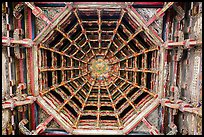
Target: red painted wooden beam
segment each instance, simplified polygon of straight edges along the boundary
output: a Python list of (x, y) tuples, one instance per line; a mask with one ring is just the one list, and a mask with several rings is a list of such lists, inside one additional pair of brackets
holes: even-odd
[[(19, 69), (20, 73), (19, 71), (20, 75), (20, 78), (19, 79), (20, 83), (24, 83), (24, 79), (23, 68), (23, 60), (21, 59), (19, 61)], [(22, 29), (21, 22), (21, 18), (19, 19), (17, 19), (17, 29), (21, 30)], [(20, 52), (21, 57), (23, 56), (22, 53), (21, 49)]]
[(5, 46), (11, 46), (11, 44), (19, 44), (25, 47), (33, 47), (31, 46), (35, 43), (30, 39), (16, 40), (14, 38), (2, 37), (2, 45)]
[(180, 42), (176, 42), (170, 41), (168, 43), (164, 43), (164, 47), (167, 49), (171, 49), (175, 47), (184, 46), (186, 48), (192, 48), (194, 46), (198, 45), (202, 45), (202, 41), (199, 41), (187, 39), (185, 40)]
[[(155, 37), (155, 39), (159, 40), (157, 41), (163, 43), (163, 41), (156, 31), (147, 25), (147, 23), (144, 19), (136, 10), (133, 6), (129, 6), (127, 9), (129, 13), (130, 11), (130, 14), (132, 14), (138, 23), (140, 25), (144, 28), (147, 33), (153, 37)], [(131, 12), (132, 10), (133, 14)], [(147, 30), (149, 31), (146, 31)]]
[[(158, 108), (158, 104), (159, 106), (158, 102), (159, 104), (158, 99), (159, 98), (155, 99), (155, 102), (154, 102), (149, 106), (150, 107), (145, 109), (145, 110), (138, 113), (139, 116), (142, 115), (142, 117), (139, 117), (137, 122), (133, 124), (135, 125), (133, 126), (129, 129), (128, 130), (125, 126), (125, 129), (123, 129), (124, 134), (126, 135), (130, 133), (133, 129), (135, 129), (142, 120), (143, 117), (147, 117), (148, 116), (157, 108)], [(153, 107), (150, 108), (151, 105)], [(135, 119), (132, 120), (135, 121)], [(137, 120), (137, 117), (136, 118)]]
[(163, 6), (164, 4), (164, 2), (134, 2), (133, 5), (137, 5), (148, 6)]
[(198, 107), (192, 107), (192, 105), (187, 103), (182, 100), (177, 100), (177, 102), (173, 102), (168, 99), (164, 98), (160, 100), (161, 105), (167, 107), (174, 109), (177, 109), (181, 111), (182, 112), (187, 112), (197, 114), (197, 115), (202, 116), (202, 109)]
[(47, 128), (47, 124), (54, 118), (51, 114), (45, 121), (38, 125), (35, 131), (34, 130), (34, 134), (36, 134), (36, 135), (41, 133)]
[(164, 16), (165, 11), (171, 7), (174, 3), (175, 2), (170, 2), (163, 7), (164, 8), (159, 8), (154, 16), (147, 22), (147, 26), (148, 26), (158, 19), (159, 18), (163, 16)]
[(11, 109), (11, 110), (15, 107), (24, 105), (31, 104), (36, 100), (36, 97), (31, 96), (27, 96), (24, 100), (19, 100), (19, 98), (17, 97), (13, 97), (13, 98), (8, 100), (4, 102), (2, 102), (2, 108), (5, 109)]
[[(27, 69), (29, 69), (28, 74), (28, 78), (29, 80), (28, 85), (30, 85), (30, 88), (28, 88), (28, 92), (29, 90), (31, 94), (34, 95), (34, 71), (33, 67), (34, 69), (33, 62), (33, 54), (32, 49), (33, 49), (32, 47), (27, 49), (27, 55), (29, 63), (28, 61), (27, 65)], [(31, 15), (31, 9), (29, 8), (27, 8), (27, 15), (26, 13), (27, 17), (25, 29), (27, 30), (26, 38), (27, 36), (30, 39), (32, 39), (32, 29), (35, 29), (33, 28), (32, 28), (32, 24), (31, 20), (32, 22)], [(31, 112), (30, 118), (31, 122), (31, 130), (34, 130), (36, 128), (36, 124), (35, 119), (36, 121), (35, 115), (36, 111), (35, 113), (35, 104), (31, 104), (30, 112)]]
[[(19, 49), (20, 58), (19, 59), (19, 84), (24, 83), (25, 79), (24, 81), (24, 67), (23, 56), (22, 49)], [(18, 33), (17, 40), (20, 39), (22, 39), (22, 37), (21, 37), (23, 33), (22, 30), (21, 20), (22, 18), (22, 14), (20, 14), (21, 9), (19, 10), (17, 10), (17, 14), (19, 18), (16, 18), (16, 23), (17, 21), (16, 28), (14, 31), (14, 34), (16, 30), (18, 32), (17, 35)], [(26, 118), (25, 111), (21, 112), (19, 112), (20, 118), (21, 119), (23, 118), (24, 119)], [(23, 5), (22, 2), (19, 2), (20, 7), (21, 6)], [(21, 94), (23, 94), (22, 92), (21, 90)], [(21, 8), (23, 8), (22, 6)], [(15, 43), (14, 45), (16, 45)], [(22, 45), (24, 45), (23, 43)], [(26, 44), (25, 46), (27, 46)], [(32, 103), (31, 101), (30, 103)]]
[(142, 122), (143, 120), (143, 122), (149, 129), (150, 134), (155, 135), (159, 135), (160, 134), (158, 129), (156, 127), (151, 125), (146, 119), (146, 118), (143, 117)]

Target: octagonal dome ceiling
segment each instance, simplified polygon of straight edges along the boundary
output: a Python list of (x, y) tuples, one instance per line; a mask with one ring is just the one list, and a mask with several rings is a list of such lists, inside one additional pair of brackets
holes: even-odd
[(127, 5), (122, 7), (105, 6), (88, 9), (81, 6), (68, 6), (61, 14), (57, 20), (53, 20), (51, 25), (48, 25), (35, 41), (38, 45), (38, 63), (39, 73), (38, 77), (39, 85), (39, 98), (40, 106), (47, 112), (53, 116), (58, 123), (68, 132), (72, 134), (126, 134), (132, 130), (148, 113), (158, 105), (156, 80), (158, 73), (158, 39), (152, 37), (145, 27), (141, 25), (142, 23), (136, 19), (139, 17)]

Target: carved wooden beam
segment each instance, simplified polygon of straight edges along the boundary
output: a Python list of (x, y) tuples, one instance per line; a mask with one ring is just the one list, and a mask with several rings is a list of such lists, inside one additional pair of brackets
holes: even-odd
[(35, 101), (36, 101), (36, 97), (30, 96), (25, 95), (27, 94), (22, 94), (20, 97), (22, 98), (16, 97), (16, 96), (6, 101), (2, 102), (2, 108), (5, 109), (13, 109), (15, 107), (24, 105), (31, 104)]
[(25, 2), (26, 5), (30, 8), (31, 8), (32, 12), (36, 17), (41, 19), (47, 23), (47, 24), (51, 24), (51, 22), (48, 18), (43, 12), (42, 9), (41, 9), (38, 7), (34, 5), (29, 2)]
[(47, 124), (54, 118), (51, 114), (45, 121), (39, 124), (36, 128), (37, 129), (32, 131), (34, 135), (35, 134), (36, 135), (41, 133), (47, 128)]
[(176, 100), (178, 101), (174, 103), (174, 102), (169, 100), (169, 99), (164, 98), (160, 100), (161, 105), (167, 107), (174, 109), (177, 109), (181, 111), (182, 112), (187, 112), (196, 114), (202, 117), (202, 109), (198, 107), (192, 107), (192, 105), (187, 103), (182, 100)]
[(28, 130), (25, 126), (28, 122), (28, 120), (26, 119), (24, 119), (20, 121), (19, 124), (19, 129), (21, 132), (22, 133), (25, 135), (32, 135), (32, 132)]
[(13, 10), (13, 14), (16, 19), (21, 19), (22, 18), (22, 14), (20, 13), (24, 7), (23, 3), (21, 2), (19, 2), (14, 8)]
[(149, 129), (150, 134), (155, 135), (159, 135), (160, 134), (158, 129), (154, 126), (153, 126), (148, 122), (146, 118), (143, 117), (142, 122), (143, 120), (143, 122)]
[(47, 127), (47, 125), (53, 118), (53, 116), (49, 116), (46, 120), (37, 126), (36, 130), (31, 130), (33, 131), (28, 130), (25, 126), (28, 122), (28, 120), (26, 119), (21, 120), (19, 123), (19, 129), (23, 134), (24, 135), (38, 135), (38, 134), (43, 132)]

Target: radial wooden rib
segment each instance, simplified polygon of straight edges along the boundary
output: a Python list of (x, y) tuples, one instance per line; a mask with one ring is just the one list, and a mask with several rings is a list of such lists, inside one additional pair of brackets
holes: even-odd
[(149, 91), (142, 86), (140, 86), (136, 83), (134, 83), (117, 75), (113, 74), (111, 75), (115, 75), (114, 76), (121, 79), (127, 83), (131, 84), (133, 87), (136, 87), (140, 89), (145, 92), (146, 92), (151, 95), (151, 96), (156, 97), (156, 94), (152, 92)]
[[(62, 34), (66, 39), (70, 41), (71, 44), (69, 45), (73, 45), (78, 49), (76, 50), (83, 52), (81, 53), (85, 54), (81, 48), (81, 47), (74, 42), (77, 40), (71, 40), (68, 36), (62, 29), (62, 27), (61, 29), (59, 25), (58, 27), (57, 25), (56, 30)], [(64, 50), (62, 51), (65, 52), (66, 52), (70, 46), (69, 46)], [(78, 37), (79, 39), (80, 35), (82, 35), (82, 32)]]
[(101, 84), (99, 84), (98, 89), (98, 96), (97, 109), (97, 122), (96, 127), (99, 127), (100, 117), (100, 106), (102, 105), (100, 105), (101, 91)]
[[(62, 67), (58, 68), (50, 67), (52, 68), (42, 68), (41, 67), (40, 72), (52, 71), (63, 70), (61, 71), (68, 70), (82, 70), (82, 68), (66, 67)], [(63, 57), (63, 56), (62, 55), (62, 57)]]
[(80, 62), (82, 62), (86, 64), (88, 63), (84, 61), (77, 58), (73, 56), (68, 55), (64, 53), (51, 48), (46, 47), (44, 44), (40, 44), (40, 47), (39, 48), (51, 51), (52, 52), (58, 53), (59, 54), (63, 56), (64, 56), (75, 59), (76, 60)]
[[(153, 52), (152, 55), (151, 64), (151, 68), (155, 68), (156, 66), (155, 67), (156, 55), (155, 57), (156, 52)], [(154, 74), (155, 75), (151, 75), (151, 89), (152, 91), (155, 83), (156, 77), (156, 75)]]
[[(124, 94), (125, 94), (131, 90), (133, 88), (135, 87), (133, 87), (131, 88), (130, 86), (128, 89), (127, 88), (125, 92), (124, 90)], [(119, 95), (115, 100), (115, 105), (123, 96), (120, 97)], [(121, 84), (117, 87), (119, 88), (123, 88), (121, 87), (127, 83), (125, 82)], [(113, 95), (118, 91), (116, 90), (112, 92), (112, 96)]]
[(57, 47), (62, 45), (64, 40), (64, 38), (62, 38), (58, 43), (54, 45), (53, 49), (56, 49)]
[(145, 69), (141, 69), (129, 68), (121, 68), (123, 69), (118, 69), (121, 70), (128, 71), (139, 72), (152, 73), (153, 73), (157, 74), (158, 72), (158, 70), (152, 70), (144, 68)]
[(106, 56), (111, 45), (113, 40), (114, 40), (115, 36), (122, 21), (122, 19), (125, 13), (126, 12), (122, 9), (121, 11), (121, 15), (119, 20), (118, 21), (115, 29), (111, 38), (111, 40), (106, 51), (105, 52), (105, 56)]
[[(147, 68), (147, 54), (143, 54), (143, 67), (144, 69)], [(143, 81), (144, 87), (147, 87), (146, 83), (147, 79), (147, 73), (143, 73)]]
[(65, 105), (79, 92), (84, 86), (87, 82), (88, 81), (84, 82), (81, 86), (79, 86), (76, 92), (73, 92), (75, 93), (71, 95), (71, 97), (66, 100), (62, 105), (62, 106), (59, 107), (57, 111), (60, 112)]
[[(98, 31), (99, 30), (88, 31), (88, 30), (85, 32), (90, 33), (97, 33)], [(101, 30), (103, 34), (104, 33), (113, 33), (113, 31), (109, 31)], [(103, 21), (102, 22), (103, 24)]]
[[(87, 41), (86, 41), (80, 46), (83, 47), (87, 44)], [(93, 50), (91, 48), (88, 50)], [(88, 51), (87, 50), (87, 52), (88, 52)]]
[[(73, 100), (69, 100), (68, 105), (70, 105), (70, 107), (72, 107), (76, 112), (80, 111), (80, 109)], [(75, 97), (76, 97), (76, 96), (75, 95)]]
[(97, 9), (98, 15), (98, 27), (99, 25), (98, 34), (99, 48), (99, 54), (101, 51), (101, 40), (102, 42), (101, 35), (101, 30), (102, 32), (101, 27), (101, 23), (102, 25), (101, 18), (101, 10), (99, 9)]
[(61, 82), (61, 84), (51, 86), (53, 87), (45, 91), (41, 91), (41, 94), (44, 95), (52, 90), (53, 90), (60, 87), (61, 86), (62, 86), (77, 79), (82, 77), (86, 75), (88, 75), (88, 73), (87, 73), (80, 75), (74, 78), (70, 78), (70, 80), (63, 82)]
[[(131, 48), (129, 44), (127, 44), (127, 47), (130, 52), (131, 50), (130, 54), (131, 52), (134, 53), (136, 52)], [(135, 46), (139, 47), (136, 45), (135, 45)]]
[(136, 41), (136, 44), (135, 44), (139, 49), (144, 50), (145, 50), (144, 46), (142, 46), (142, 44), (136, 39), (132, 39)]
[(79, 38), (82, 38), (80, 37), (84, 34), (83, 33), (79, 33), (81, 34), (76, 38), (75, 39), (76, 42)]
[[(65, 85), (63, 85), (67, 90), (68, 88), (68, 92), (69, 90), (72, 96), (74, 93), (75, 93), (73, 89), (74, 88), (71, 88), (68, 84), (67, 82)], [(73, 80), (72, 82), (74, 82)]]
[(90, 61), (97, 56), (94, 55), (90, 57), (87, 62), (89, 62), (86, 64), (90, 65), (92, 63)]
[(119, 33), (116, 33), (116, 35), (118, 39), (119, 40), (123, 42), (121, 43), (125, 43), (127, 41), (123, 39)]
[(120, 51), (133, 39), (134, 39), (134, 37), (142, 31), (144, 30), (140, 27), (139, 27), (134, 34), (133, 34), (129, 37), (128, 41), (127, 41), (124, 43), (123, 44), (116, 52), (113, 52), (115, 53), (111, 56), (113, 57), (114, 56)]
[[(123, 51), (119, 52), (125, 57), (127, 56)], [(113, 58), (115, 56), (110, 57)], [(113, 54), (112, 50), (111, 53)]]
[(128, 102), (133, 108), (137, 114), (139, 111), (138, 110), (132, 102), (130, 99), (129, 101), (129, 99), (121, 90), (116, 84), (111, 81), (111, 82), (122, 95)]
[[(113, 108), (115, 113), (116, 119), (117, 117), (118, 126), (121, 127), (123, 126), (121, 121), (120, 120), (119, 116), (117, 112), (116, 105), (112, 98), (112, 96), (107, 86), (105, 86), (105, 87), (107, 91), (109, 96), (108, 97), (110, 98), (112, 105)], [(106, 79), (106, 81), (107, 81), (107, 80)]]
[[(72, 58), (71, 60), (70, 58), (71, 66), (73, 66), (74, 62)], [(71, 78), (73, 78), (73, 74), (74, 75), (72, 70), (71, 73)]]
[(65, 34), (68, 34), (69, 36), (70, 33), (76, 29), (77, 29), (78, 24), (79, 26), (78, 21), (71, 29), (70, 31)]
[[(124, 24), (121, 24), (122, 27), (124, 30), (123, 32), (125, 33), (126, 32), (126, 33), (128, 33), (130, 36), (132, 33), (125, 26)], [(125, 32), (124, 31), (125, 31)]]
[[(124, 68), (128, 68), (128, 60), (125, 60), (125, 65), (126, 67)], [(125, 71), (126, 78), (128, 78), (128, 71)]]
[[(61, 56), (62, 64), (61, 62), (61, 67), (65, 67), (65, 63), (64, 56)], [(62, 79), (62, 81), (65, 81), (65, 74), (64, 70), (61, 70), (62, 75), (61, 73)]]
[(79, 17), (77, 13), (77, 9), (76, 9), (73, 11), (81, 28), (82, 29), (82, 33), (84, 33), (84, 35), (87, 41), (90, 48), (91, 49), (93, 50), (91, 50), (93, 54), (94, 56), (95, 54), (90, 43), (86, 33), (86, 31), (83, 26), (82, 23), (82, 22)]
[(94, 85), (95, 85), (96, 79), (95, 77), (94, 81), (93, 81), (91, 86), (90, 87), (88, 94), (87, 94), (83, 105), (82, 106), (81, 110), (78, 115), (77, 119), (74, 125), (74, 127), (77, 127), (81, 116), (83, 112), (88, 99)]
[[(133, 58), (134, 60), (134, 68), (137, 69), (138, 69), (137, 62), (137, 57)], [(134, 72), (135, 76), (134, 74), (134, 83), (136, 83), (137, 79), (137, 74), (138, 73)]]
[(138, 53), (136, 53), (130, 56), (126, 56), (126, 57), (115, 62), (109, 64), (113, 64), (112, 65), (120, 62), (131, 58), (136, 57), (142, 54), (153, 51), (158, 50), (159, 50), (157, 46), (156, 48), (152, 48), (147, 50), (144, 50)]
[[(52, 64), (51, 68), (54, 67), (52, 68), (56, 67), (57, 59), (54, 53), (55, 52), (51, 52)], [(57, 84), (57, 80), (56, 71), (52, 72), (54, 71), (51, 71), (52, 75), (52, 80), (53, 78), (52, 82), (53, 80), (53, 85)]]

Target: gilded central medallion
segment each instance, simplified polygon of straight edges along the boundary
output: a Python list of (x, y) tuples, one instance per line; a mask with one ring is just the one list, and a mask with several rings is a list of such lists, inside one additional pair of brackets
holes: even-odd
[(90, 64), (90, 69), (92, 77), (96, 78), (100, 80), (104, 80), (103, 79), (108, 77), (108, 73), (110, 68), (107, 60), (101, 59), (103, 58), (99, 58), (97, 59), (93, 59)]

